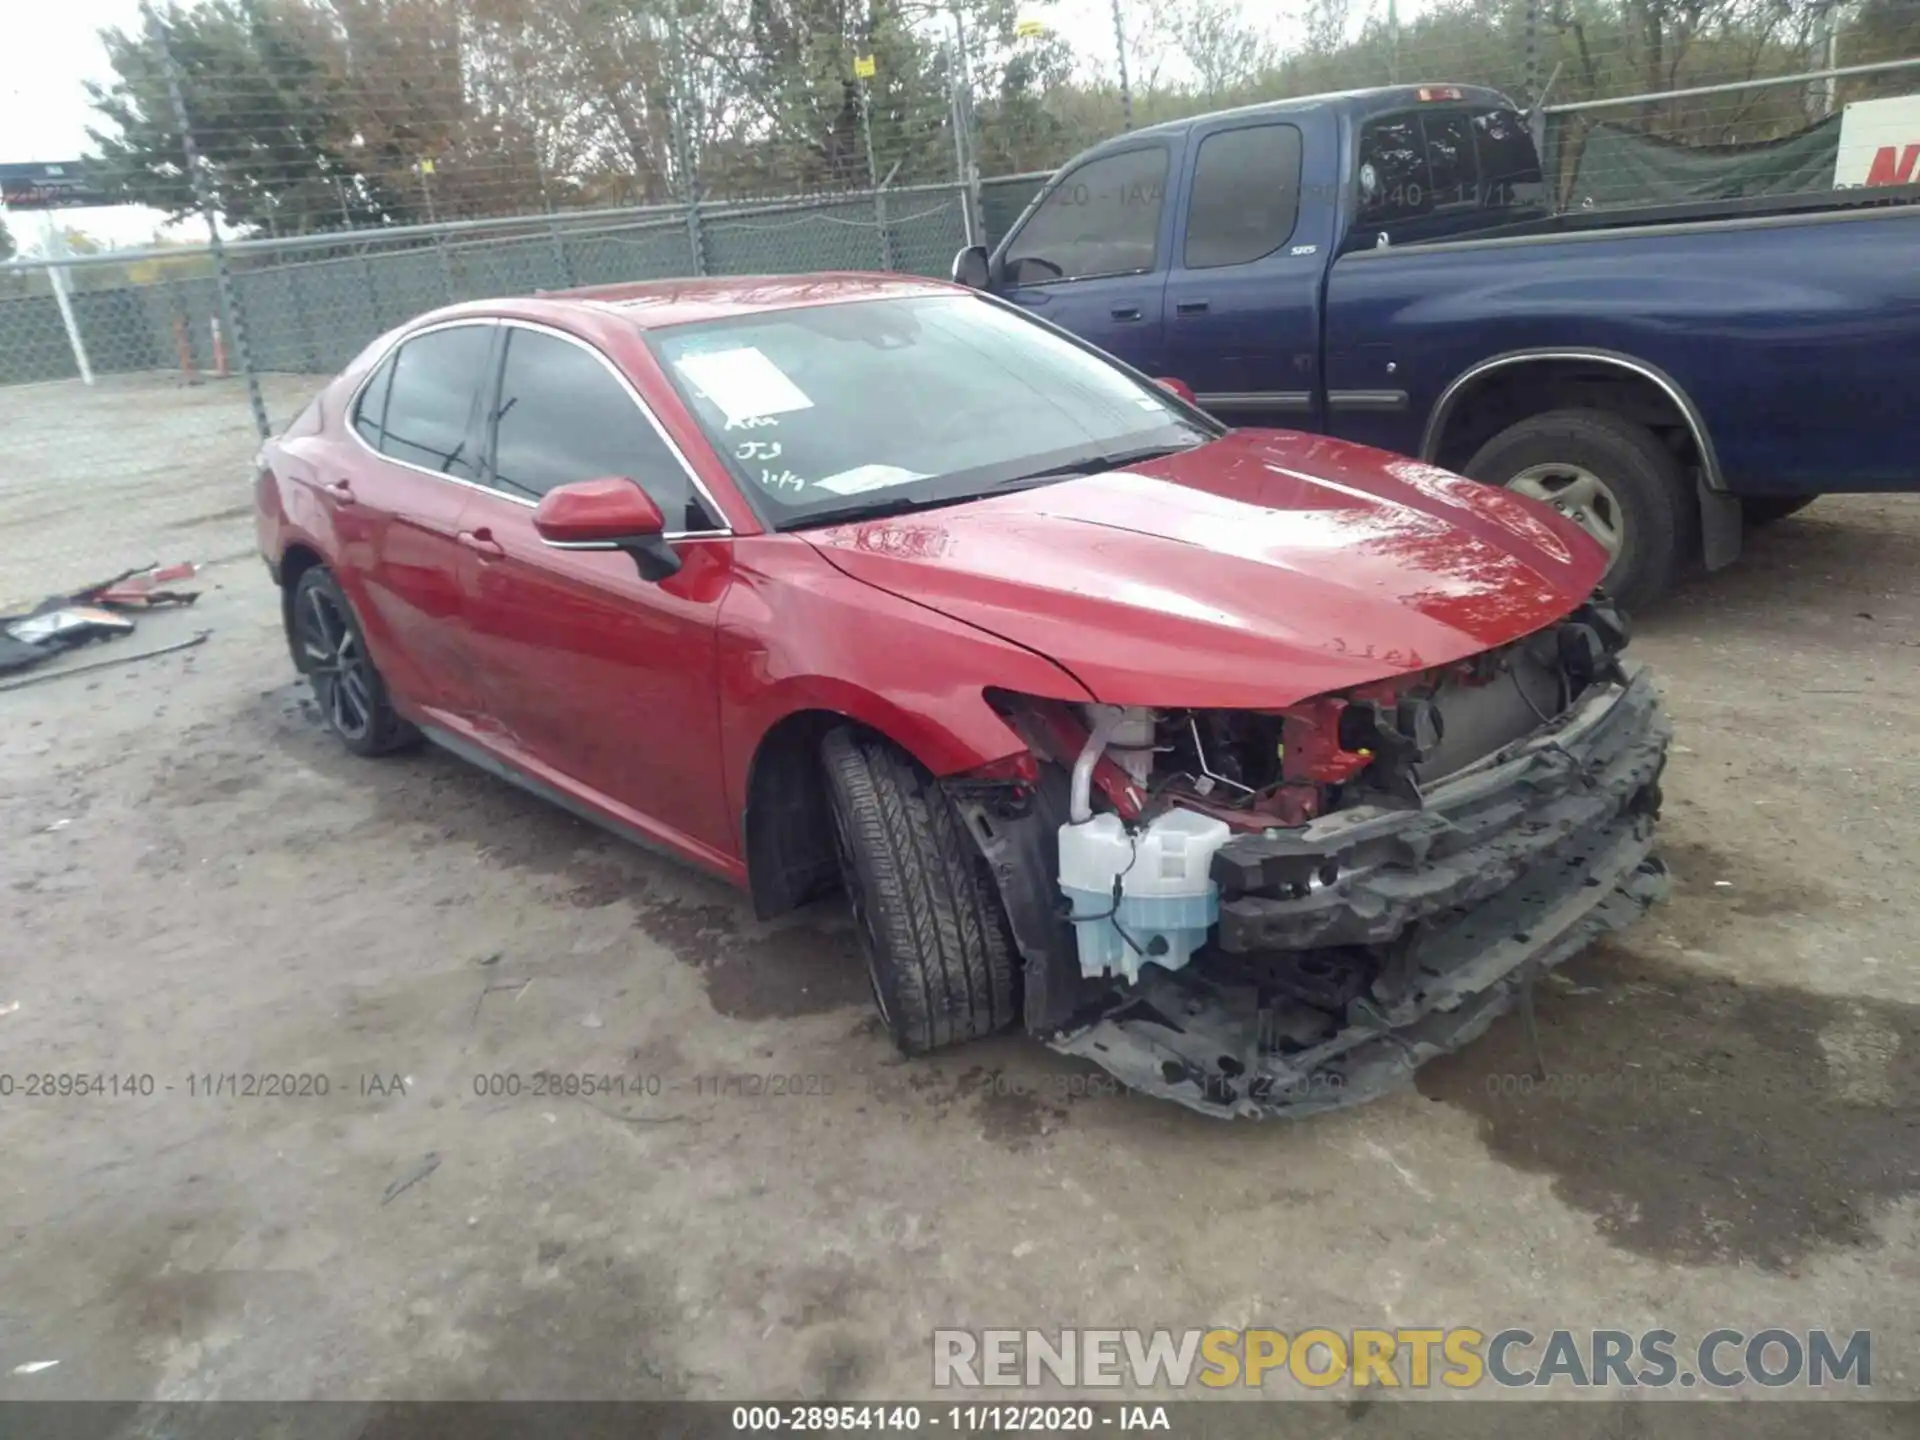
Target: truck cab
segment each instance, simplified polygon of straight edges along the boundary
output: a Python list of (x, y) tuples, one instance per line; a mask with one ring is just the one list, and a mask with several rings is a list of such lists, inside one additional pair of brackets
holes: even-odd
[(1789, 515), (1823, 492), (1911, 490), (1920, 476), (1920, 267), (1920, 184), (1754, 196), (1634, 209), (1553, 211), (1527, 118), (1500, 92), (1472, 86), (1414, 85), (1314, 96), (1177, 121), (1111, 138), (1073, 160), (1048, 182), (991, 254), (976, 246), (957, 255), (953, 275), (1101, 347), (1145, 373), (1182, 380), (1202, 407), (1229, 425), (1311, 430), (1395, 452), (1542, 500), (1582, 527), (1609, 552), (1606, 588), (1633, 609), (1660, 597), (1694, 564), (1714, 570), (1738, 557), (1745, 528)]
[[(1256, 106), (1133, 132), (1097, 146), (1062, 169), (1017, 221), (991, 257), (972, 257), (983, 287), (1089, 340), (1145, 372), (1177, 376), (1192, 387), (1201, 406), (1230, 423), (1334, 430), (1339, 419), (1406, 409), (1406, 397), (1387, 385), (1328, 390), (1322, 372), (1323, 307), (1329, 263), (1343, 249), (1379, 243), (1373, 221), (1423, 239), (1489, 223), (1489, 206), (1516, 217), (1544, 215), (1540, 170), (1531, 138), (1511, 102), (1490, 89), (1426, 86), (1346, 93)], [(1433, 176), (1426, 156), (1448, 150), (1462, 158), (1450, 173)], [(1329, 363), (1365, 359), (1334, 352)]]

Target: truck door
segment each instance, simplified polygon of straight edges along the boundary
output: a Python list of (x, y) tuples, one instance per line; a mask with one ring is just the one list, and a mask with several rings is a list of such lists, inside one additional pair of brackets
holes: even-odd
[(1303, 178), (1305, 153), (1302, 129), (1294, 123), (1226, 120), (1198, 132), (1166, 289), (1167, 374), (1188, 382), (1202, 407), (1232, 425), (1317, 428), (1321, 277), (1328, 258), (1332, 212), (1332, 154), (1306, 193), (1324, 198), (1303, 207)]
[(1066, 329), (1151, 375), (1164, 371), (1162, 302), (1166, 277), (1161, 265), (1171, 160), (1168, 143), (1156, 140), (1099, 155), (1062, 175), (1002, 246), (994, 288), (1009, 300)]

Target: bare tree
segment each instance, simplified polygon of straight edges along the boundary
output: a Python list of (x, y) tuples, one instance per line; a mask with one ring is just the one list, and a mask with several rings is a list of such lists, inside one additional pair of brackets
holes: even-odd
[(1173, 46), (1195, 73), (1200, 93), (1209, 100), (1254, 83), (1279, 60), (1277, 47), (1272, 39), (1247, 22), (1230, 0), (1163, 0), (1160, 9)]

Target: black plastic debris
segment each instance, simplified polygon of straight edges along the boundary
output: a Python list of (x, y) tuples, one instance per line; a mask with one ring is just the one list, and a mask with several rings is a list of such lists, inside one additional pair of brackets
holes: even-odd
[(136, 623), (123, 611), (193, 603), (199, 592), (171, 588), (197, 574), (191, 561), (173, 565), (137, 567), (69, 594), (48, 597), (29, 611), (0, 617), (0, 674), (24, 670), (73, 648), (131, 633)]

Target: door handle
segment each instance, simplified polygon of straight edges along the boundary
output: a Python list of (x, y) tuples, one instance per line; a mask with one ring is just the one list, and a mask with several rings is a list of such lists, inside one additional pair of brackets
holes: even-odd
[(340, 479), (325, 484), (321, 487), (338, 505), (348, 506), (357, 502), (350, 482)]
[(1176, 302), (1176, 314), (1181, 315), (1195, 315), (1207, 313), (1209, 309), (1209, 303), (1206, 299)]
[(490, 531), (485, 528), (472, 531), (459, 531), (456, 538), (461, 546), (485, 558), (504, 558), (506, 552), (502, 546), (492, 538)]
[(1113, 319), (1123, 321), (1139, 321), (1142, 317), (1142, 311), (1139, 305), (1119, 305), (1111, 308), (1110, 314)]
[(1017, 304), (1031, 308), (1043, 306), (1050, 300), (1051, 295), (1044, 291), (1034, 291), (1024, 293), (1016, 289), (1006, 297)]

